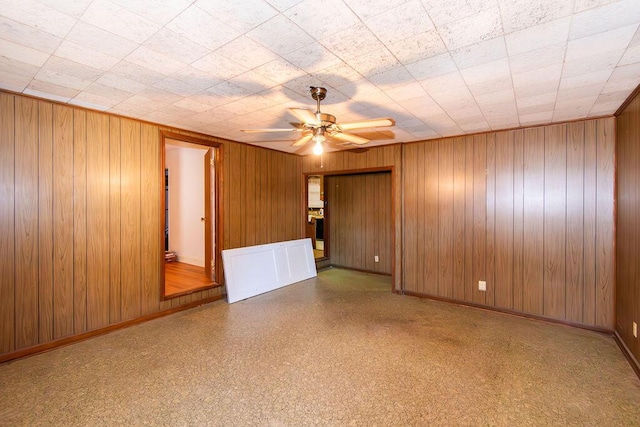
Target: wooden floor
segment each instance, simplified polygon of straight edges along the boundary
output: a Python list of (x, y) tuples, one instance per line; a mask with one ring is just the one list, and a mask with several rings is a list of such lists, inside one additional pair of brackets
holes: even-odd
[(179, 294), (191, 291), (191, 290), (208, 286), (212, 283), (205, 275), (204, 271), (204, 267), (200, 267), (189, 264), (178, 262), (165, 263), (165, 295), (170, 295)]

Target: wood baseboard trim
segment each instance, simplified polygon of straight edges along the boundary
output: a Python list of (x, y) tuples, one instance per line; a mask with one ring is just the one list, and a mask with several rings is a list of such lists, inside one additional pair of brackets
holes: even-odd
[(0, 364), (42, 353), (61, 347), (106, 334), (118, 330), (122, 329), (182, 311), (202, 305), (223, 299), (226, 295), (223, 294), (197, 301), (181, 306), (137, 318), (114, 324), (92, 331), (70, 336), (53, 341), (33, 346), (9, 353), (0, 355)]
[(332, 264), (328, 267), (334, 268), (338, 268), (348, 270), (356, 271), (364, 273), (372, 274), (391, 277), (393, 275), (390, 273), (380, 272), (369, 270), (350, 267), (343, 266), (341, 265)]
[(514, 316), (534, 320), (577, 328), (591, 331), (607, 335), (613, 335), (615, 331), (605, 328), (581, 324), (573, 322), (545, 317), (506, 309), (488, 306), (475, 303), (440, 297), (404, 290), (405, 295), (445, 302), (463, 306), (471, 307), (491, 311)]
[(634, 371), (636, 375), (640, 378), (640, 364), (631, 352), (620, 335), (619, 335), (618, 331), (614, 331), (614, 338), (619, 347)]

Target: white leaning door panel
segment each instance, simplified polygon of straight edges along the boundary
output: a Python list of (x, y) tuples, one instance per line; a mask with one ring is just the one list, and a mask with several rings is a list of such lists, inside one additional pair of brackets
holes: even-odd
[(228, 302), (232, 303), (310, 278), (317, 276), (315, 262), (310, 238), (227, 250), (222, 251)]

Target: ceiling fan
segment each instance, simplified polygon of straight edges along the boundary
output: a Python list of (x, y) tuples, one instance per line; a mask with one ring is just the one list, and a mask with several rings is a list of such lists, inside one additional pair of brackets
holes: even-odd
[(251, 129), (241, 130), (244, 132), (301, 132), (302, 134), (291, 146), (301, 146), (312, 140), (315, 142), (313, 150), (314, 154), (322, 154), (323, 150), (323, 144), (328, 138), (340, 141), (344, 144), (351, 144), (362, 145), (367, 143), (371, 140), (356, 135), (343, 132), (356, 129), (393, 126), (396, 122), (390, 118), (380, 118), (340, 124), (336, 122), (336, 117), (332, 115), (320, 112), (320, 103), (326, 96), (327, 90), (322, 87), (316, 87), (310, 86), (311, 97), (317, 102), (316, 112), (314, 113), (307, 109), (297, 108), (290, 108), (289, 112), (301, 122), (294, 125), (294, 128), (288, 129)]

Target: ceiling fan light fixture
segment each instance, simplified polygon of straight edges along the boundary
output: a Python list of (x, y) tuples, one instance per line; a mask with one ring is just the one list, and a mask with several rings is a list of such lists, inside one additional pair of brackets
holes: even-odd
[(323, 148), (322, 143), (324, 139), (324, 137), (323, 135), (321, 140), (320, 138), (316, 139), (314, 136), (314, 140), (316, 141), (314, 146), (313, 149), (313, 154), (317, 155), (321, 155), (323, 152)]

